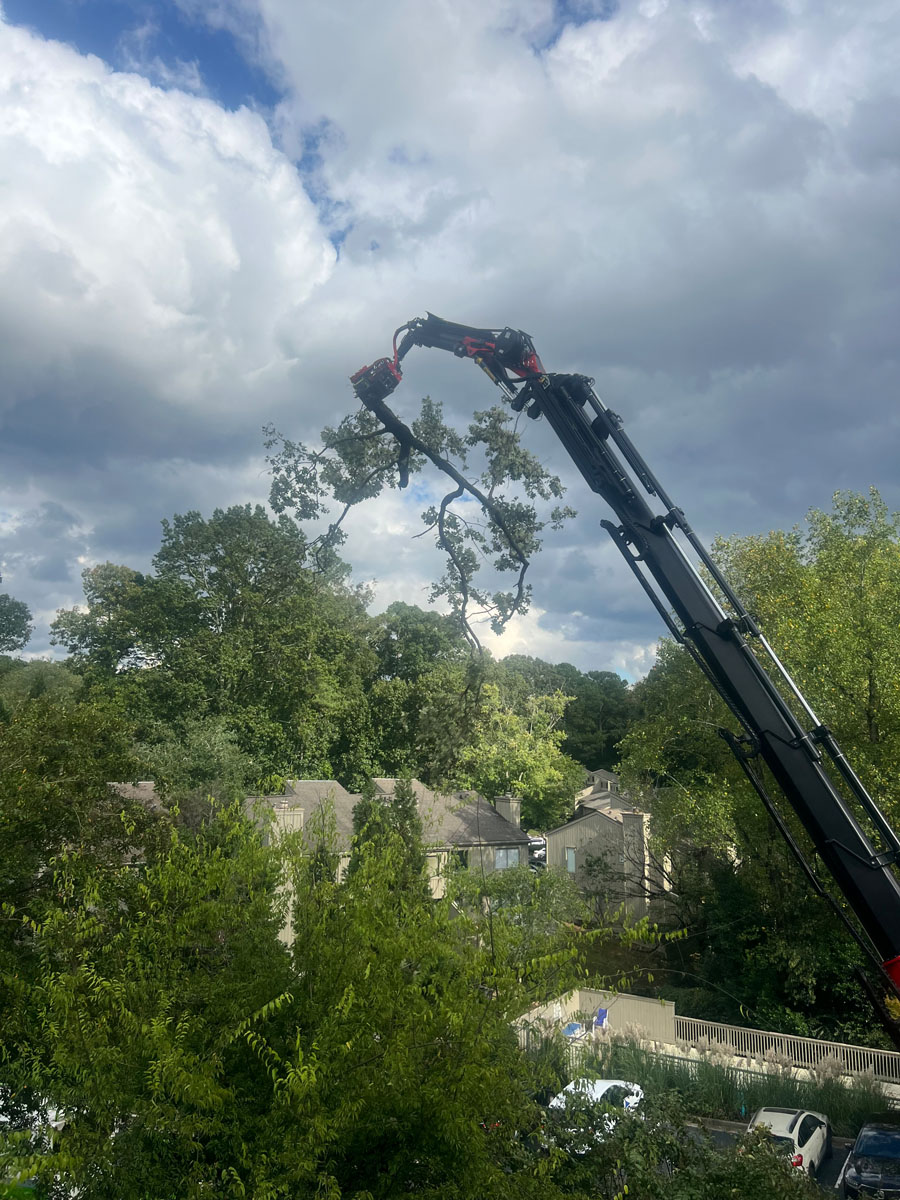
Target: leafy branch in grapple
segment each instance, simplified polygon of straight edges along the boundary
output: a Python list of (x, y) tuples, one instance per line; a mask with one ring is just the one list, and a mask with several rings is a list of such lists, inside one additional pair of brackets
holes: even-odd
[[(301, 521), (328, 518), (335, 502), (343, 507), (311, 547), (313, 554), (332, 554), (345, 538), (343, 523), (353, 506), (379, 495), (385, 487), (405, 487), (410, 476), (422, 472), (428, 461), (456, 485), (422, 514), (423, 523), (447, 558), (447, 570), (432, 586), (430, 599), (444, 599), (470, 646), (481, 649), (471, 621), (485, 617), (499, 633), (514, 614), (527, 611), (531, 590), (524, 580), (531, 559), (541, 546), (541, 533), (548, 523), (556, 530), (575, 513), (568, 506), (554, 505), (548, 512), (542, 503), (563, 497), (564, 487), (521, 443), (517, 415), (499, 406), (475, 414), (463, 436), (445, 423), (441, 405), (426, 397), (415, 420), (408, 426), (382, 401), (369, 401), (368, 407), (344, 418), (336, 428), (325, 427), (318, 449), (290, 440), (268, 425), (264, 431), (272, 477), (270, 502), (276, 513), (292, 512)], [(516, 576), (512, 588), (494, 590), (479, 581), (483, 568)]]

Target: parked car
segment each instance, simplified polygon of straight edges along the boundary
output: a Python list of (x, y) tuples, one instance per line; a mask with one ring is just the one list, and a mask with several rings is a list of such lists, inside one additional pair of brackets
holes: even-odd
[(556, 1129), (558, 1138), (567, 1143), (567, 1148), (576, 1154), (583, 1154), (612, 1130), (623, 1113), (637, 1114), (645, 1095), (638, 1084), (621, 1080), (596, 1080), (578, 1077), (549, 1101), (548, 1108), (548, 1123), (551, 1132), (550, 1141), (558, 1140), (552, 1136), (552, 1128)]
[(861, 1128), (845, 1165), (841, 1182), (841, 1196), (848, 1200), (866, 1196), (889, 1198), (900, 1197), (900, 1114), (892, 1112), (874, 1118), (866, 1122)]
[(796, 1109), (766, 1107), (756, 1111), (748, 1126), (748, 1131), (761, 1127), (767, 1128), (774, 1142), (790, 1155), (792, 1165), (814, 1177), (823, 1161), (832, 1155), (832, 1130), (828, 1117), (819, 1113)]

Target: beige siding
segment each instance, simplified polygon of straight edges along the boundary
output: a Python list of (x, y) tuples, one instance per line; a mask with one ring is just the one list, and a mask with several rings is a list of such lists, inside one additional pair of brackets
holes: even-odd
[(604, 853), (617, 862), (623, 862), (622, 829), (621, 824), (603, 813), (597, 812), (586, 816), (563, 827), (547, 834), (547, 865), (565, 871), (567, 867), (566, 849), (572, 846), (576, 851), (576, 864), (579, 869), (583, 866), (584, 848), (596, 841), (595, 853)]
[[(579, 885), (604, 893), (611, 904), (616, 905), (624, 902), (631, 917), (645, 916), (649, 908), (650, 894), (667, 888), (658, 867), (652, 860), (649, 848), (649, 814), (625, 809), (611, 816), (601, 811), (587, 814), (547, 834), (547, 865), (555, 870), (568, 872), (568, 849), (575, 850), (575, 880)], [(589, 871), (592, 858), (602, 861), (602, 875)]]
[(607, 1026), (610, 1031), (621, 1033), (639, 1032), (645, 1039), (672, 1044), (676, 1041), (676, 1016), (674, 1003), (651, 998), (582, 988), (574, 990), (545, 1004), (536, 1006), (515, 1023), (519, 1030), (540, 1036), (551, 1030), (561, 1028), (571, 1021), (581, 1021), (586, 1025), (591, 1025), (599, 1008), (607, 1009)]
[(608, 1013), (608, 1026), (611, 1030), (621, 1032), (639, 1028), (645, 1038), (670, 1044), (675, 1043), (675, 1006), (673, 1002), (646, 997), (617, 993), (611, 993), (589, 989), (579, 989), (579, 1001), (582, 1008), (593, 1014), (602, 1006)]

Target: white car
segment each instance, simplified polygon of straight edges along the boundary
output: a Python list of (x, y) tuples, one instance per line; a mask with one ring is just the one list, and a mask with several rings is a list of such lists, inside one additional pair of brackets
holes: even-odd
[(823, 1161), (832, 1155), (832, 1132), (829, 1119), (824, 1114), (803, 1110), (771, 1107), (757, 1110), (748, 1126), (748, 1131), (761, 1127), (767, 1128), (773, 1140), (790, 1155), (792, 1165), (814, 1177)]
[[(567, 1138), (572, 1139), (570, 1149), (577, 1154), (584, 1154), (594, 1142), (601, 1141), (606, 1133), (610, 1133), (620, 1118), (618, 1112), (640, 1115), (638, 1111), (644, 1097), (643, 1091), (638, 1084), (622, 1080), (599, 1080), (579, 1078), (569, 1084), (548, 1103), (549, 1113), (565, 1113), (578, 1118), (577, 1123), (566, 1121), (564, 1127)], [(592, 1110), (597, 1107), (603, 1108), (595, 1116)]]

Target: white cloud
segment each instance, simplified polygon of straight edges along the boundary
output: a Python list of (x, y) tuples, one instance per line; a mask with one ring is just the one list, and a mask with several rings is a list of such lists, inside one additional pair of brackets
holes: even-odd
[[(79, 515), (94, 554), (148, 554), (159, 518), (177, 509), (265, 497), (258, 427), (272, 419), (288, 436), (306, 438), (352, 405), (347, 374), (387, 349), (393, 326), (428, 309), (472, 324), (512, 324), (532, 331), (548, 367), (588, 371), (695, 527), (728, 533), (792, 525), (836, 488), (879, 484), (896, 507), (896, 312), (900, 303), (898, 13), (887, 0), (751, 0), (578, 4), (578, 21), (559, 26), (564, 7), (547, 0), (460, 0), (433, 4), (315, 0), (177, 0), (183, 10), (235, 34), (286, 92), (270, 127), (247, 109), (231, 114), (199, 95), (153, 87), (151, 46), (134, 45), (132, 74), (0, 24), (0, 138), (6, 198), (0, 220), (0, 322), (9, 501), (20, 509), (53, 500)], [(580, 524), (554, 539), (533, 573), (537, 608), (513, 636), (543, 656), (638, 672), (658, 621), (625, 572), (598, 550), (603, 504), (580, 490)], [(400, 528), (419, 529), (411, 501), (393, 495), (356, 517), (349, 552), (361, 576), (379, 578), (380, 596), (417, 601), (439, 562)], [(401, 410), (428, 391), (460, 419), (495, 399), (482, 377), (445, 355), (409, 356)], [(541, 423), (530, 429), (530, 446), (572, 479), (574, 472)], [(186, 53), (183, 85), (195, 90), (204, 72)], [(345, 233), (338, 261), (326, 234)]]
[(331, 274), (335, 253), (319, 228), (314, 209), (289, 162), (273, 147), (264, 121), (246, 109), (228, 114), (210, 100), (153, 86), (142, 76), (111, 71), (101, 62), (7, 25), (0, 28), (0, 153), (8, 166), (0, 231), (0, 267), (8, 284), (1, 322), (16, 351), (17, 388), (7, 394), (7, 404), (26, 387), (40, 388), (51, 365), (64, 372), (74, 355), (112, 355), (165, 405), (208, 411), (247, 403), (246, 384), (262, 371), (285, 372), (297, 354), (289, 335), (291, 316)]
[(624, 639), (606, 640), (592, 640), (579, 636), (579, 620), (584, 614), (575, 612), (569, 625), (547, 630), (543, 623), (545, 612), (534, 606), (526, 615), (514, 618), (502, 636), (493, 635), (488, 628), (478, 633), (483, 645), (498, 659), (514, 654), (535, 657), (551, 663), (570, 662), (584, 669), (601, 669), (615, 671), (632, 682), (646, 674), (655, 660), (657, 641), (641, 642)]
[[(206, 98), (154, 86), (140, 74), (115, 72), (99, 60), (0, 22), (0, 159), (3, 163), (4, 204), (0, 213), (0, 333), (6, 506), (21, 530), (41, 504), (58, 501), (74, 511), (83, 535), (77, 547), (60, 539), (58, 556), (17, 553), (4, 584), (38, 611), (79, 599), (77, 572), (65, 572), (87, 543), (91, 557), (147, 558), (147, 526), (158, 532), (160, 517), (207, 502), (204, 479), (219, 476), (211, 504), (264, 496), (268, 486), (259, 471), (260, 427), (279, 405), (293, 398), (294, 376), (305, 351), (292, 337), (296, 314), (333, 272), (336, 257), (293, 166), (273, 144), (264, 121), (248, 109), (228, 113)], [(257, 459), (251, 493), (234, 494), (243, 459)]]

